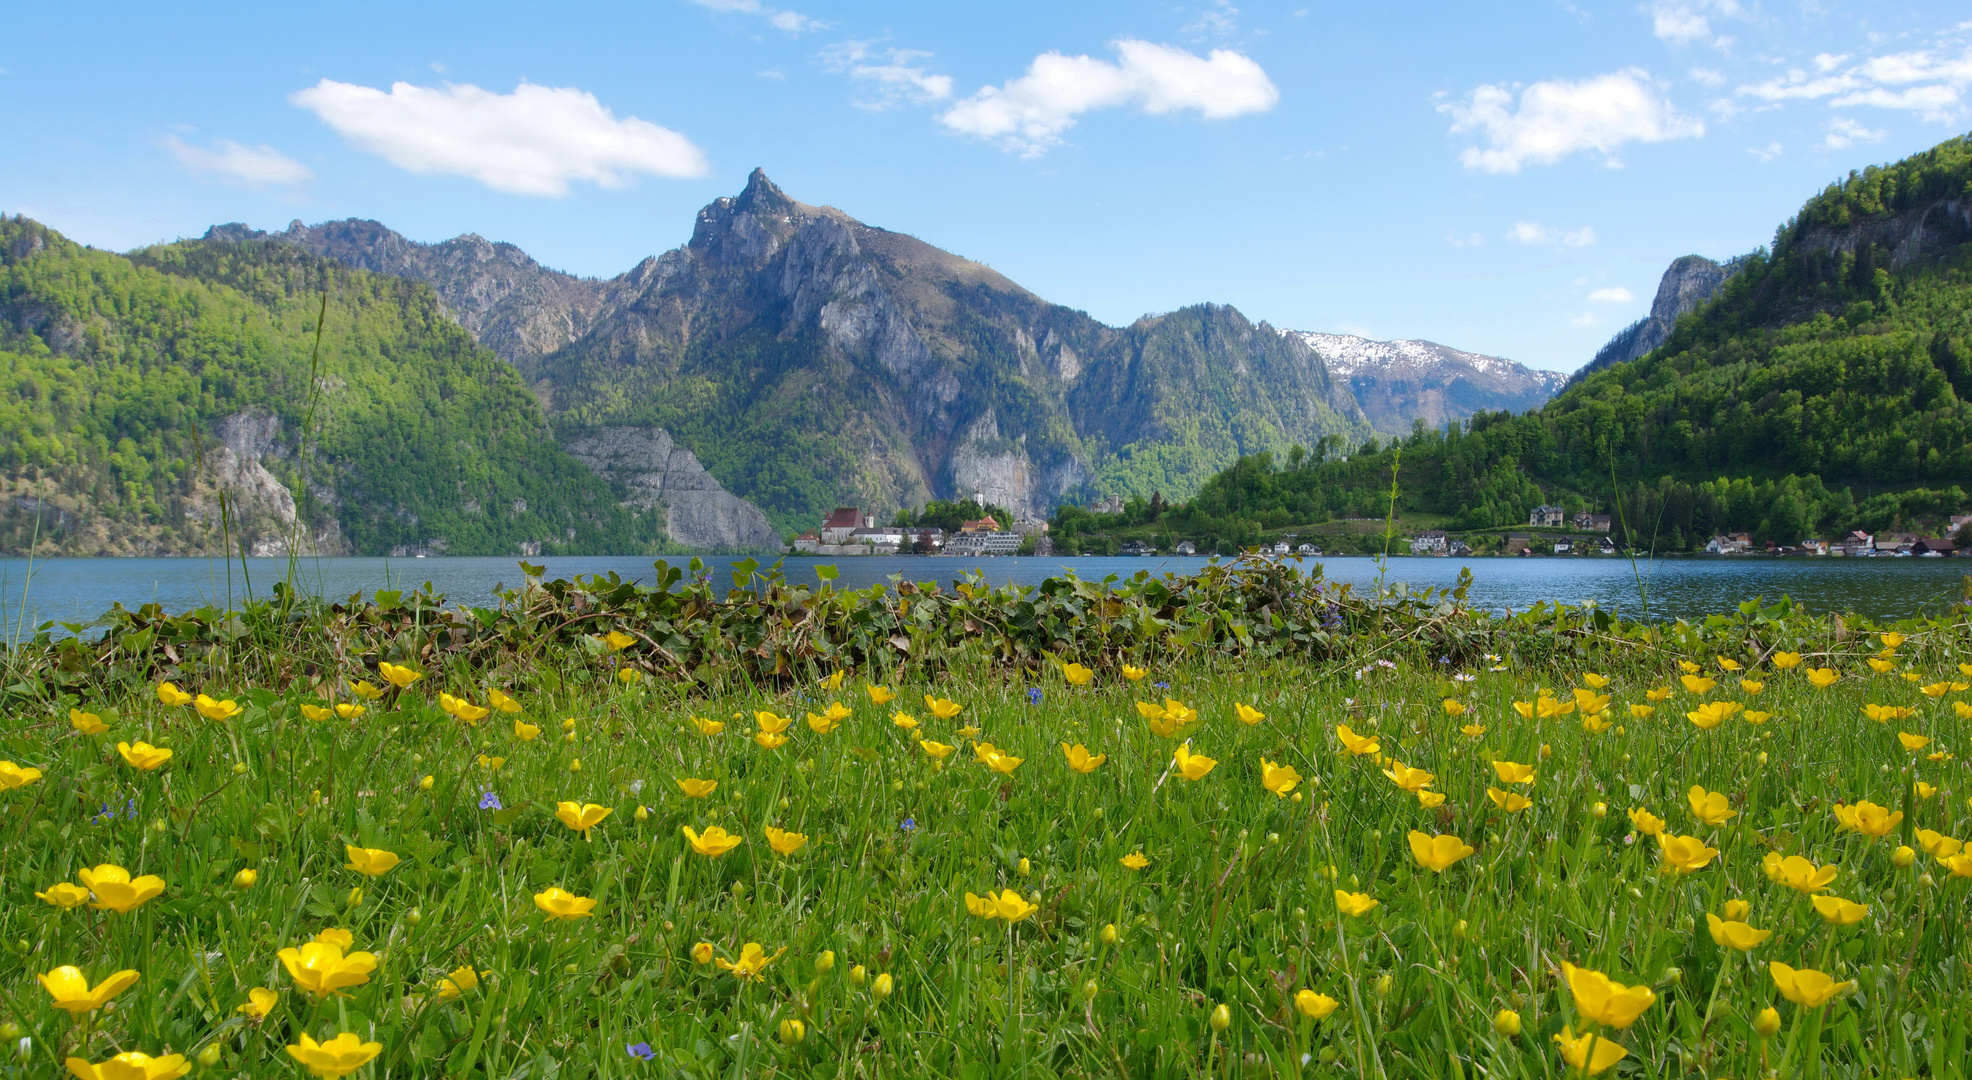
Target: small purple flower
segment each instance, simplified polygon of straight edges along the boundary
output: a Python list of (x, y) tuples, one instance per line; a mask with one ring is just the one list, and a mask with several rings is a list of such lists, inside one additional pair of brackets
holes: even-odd
[(489, 790), (484, 792), (479, 803), (479, 808), (483, 810), (500, 810), (504, 809), (502, 802), (495, 792)]
[(1030, 705), (1039, 705), (1043, 699), (1043, 692), (1041, 688), (1037, 687), (1032, 687), (1027, 692), (1027, 703)]
[(918, 827), (913, 816), (904, 820), (900, 826), (900, 831), (908, 834), (915, 831)]
[(626, 1045), (627, 1054), (642, 1061), (653, 1061), (657, 1055), (651, 1046), (645, 1041)]
[(1169, 689), (1169, 682), (1157, 682), (1152, 684), (1153, 688), (1158, 689)]

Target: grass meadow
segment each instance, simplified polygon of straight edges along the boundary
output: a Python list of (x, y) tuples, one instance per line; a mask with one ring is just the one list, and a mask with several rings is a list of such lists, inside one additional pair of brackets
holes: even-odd
[(781, 690), (682, 698), (619, 671), (616, 638), (572, 655), (549, 690), (521, 675), (410, 664), (311, 670), (279, 690), (213, 678), (14, 713), (0, 739), (0, 1001), (0, 1074), (43, 1077), (965, 1077), (1962, 1077), (1972, 1008), (1968, 805), (1972, 670), (1942, 632), (1852, 639), (1843, 653), (1692, 654), (1624, 647), (1566, 669), (1494, 657), (1458, 666), (1425, 654), (1351, 664), (1207, 657), (1163, 666), (1085, 657), (1028, 674), (959, 663), (931, 683), (880, 682), (846, 669)]

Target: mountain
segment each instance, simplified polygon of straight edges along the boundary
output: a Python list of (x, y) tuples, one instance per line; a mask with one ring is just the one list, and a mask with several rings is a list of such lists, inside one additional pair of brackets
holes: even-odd
[(1032, 294), (990, 268), (830, 208), (796, 202), (756, 169), (739, 195), (714, 201), (698, 214), (691, 241), (604, 282), (579, 279), (541, 267), (516, 249), (470, 236), (432, 245), (416, 244), (372, 222), (339, 222), (267, 234), (221, 225), (209, 237), (296, 246), (357, 266), (429, 283), (462, 325), (515, 366), (541, 399), (564, 446), (590, 446), (583, 460), (612, 476), (631, 468), (608, 447), (662, 445), (686, 450), (732, 493), (759, 507), (784, 531), (810, 527), (832, 506), (855, 503), (883, 511), (976, 492), (1019, 513), (1046, 516), (1059, 501), (1105, 495), (1180, 498), (1243, 454), (1371, 434), (1355, 399), (1304, 340), (1221, 305), (1198, 305), (1115, 328)]
[[(1479, 413), (1448, 431), (1428, 429), (1402, 441), (1397, 487), (1405, 508), (1442, 515), (1457, 529), (1523, 526), (1534, 505), (1615, 512), (1617, 535), (1660, 549), (1686, 550), (1718, 532), (1745, 530), (1760, 540), (1790, 545), (1815, 532), (1941, 529), (1949, 516), (1972, 508), (1965, 486), (1972, 473), (1972, 136), (1961, 136), (1894, 164), (1851, 173), (1812, 198), (1776, 232), (1773, 245), (1728, 266), (1714, 296), (1676, 319), (1657, 348), (1584, 374), (1539, 410), (1530, 414)], [(1258, 522), (1275, 504), (1307, 514), (1358, 512), (1388, 497), (1397, 458), (1386, 452), (1297, 460), (1289, 479), (1253, 467), (1220, 483), (1219, 516)], [(1710, 270), (1688, 264), (1659, 295), (1672, 308), (1700, 289)], [(1212, 521), (1202, 527), (1237, 536), (1236, 522)]]
[(1344, 381), (1376, 432), (1387, 435), (1408, 435), (1418, 420), (1433, 428), (1485, 411), (1523, 412), (1540, 406), (1563, 387), (1569, 378), (1562, 373), (1532, 369), (1513, 361), (1453, 349), (1433, 342), (1417, 340), (1375, 341), (1354, 335), (1298, 332), (1298, 336), (1321, 356), (1333, 376)]
[[(538, 402), (511, 366), (470, 339), (426, 285), (361, 270), (289, 246), (217, 239), (170, 244), (121, 255), (87, 249), (28, 219), (0, 218), (0, 551), (51, 554), (486, 554), (656, 551), (679, 540), (648, 498), (640, 501), (560, 447)], [(669, 461), (661, 497), (695, 505), (719, 502), (683, 461)], [(326, 295), (318, 364), (314, 349)]]
[(1616, 364), (1638, 359), (1655, 349), (1667, 339), (1679, 318), (1695, 310), (1718, 293), (1730, 276), (1740, 269), (1745, 260), (1737, 258), (1723, 264), (1697, 255), (1687, 255), (1673, 261), (1662, 276), (1650, 311), (1646, 316), (1614, 335), (1570, 381), (1578, 381), (1591, 373)]

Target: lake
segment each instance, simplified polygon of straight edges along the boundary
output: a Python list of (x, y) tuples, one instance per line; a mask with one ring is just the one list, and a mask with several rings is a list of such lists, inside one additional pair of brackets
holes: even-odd
[[(1812, 610), (1855, 612), (1878, 619), (1937, 612), (1956, 601), (1972, 560), (1925, 558), (1675, 558), (1639, 566), (1649, 588), (1648, 612), (1639, 605), (1636, 573), (1627, 559), (1593, 556), (1471, 559), (1395, 557), (1388, 561), (1387, 580), (1416, 587), (1453, 585), (1465, 566), (1474, 572), (1469, 603), (1494, 609), (1522, 609), (1543, 600), (1577, 605), (1588, 600), (1629, 617), (1692, 618), (1724, 610), (1753, 597), (1789, 596)], [(174, 613), (206, 605), (224, 606), (267, 591), (288, 570), (284, 559), (231, 560), (190, 558), (77, 558), (33, 561), (0, 558), (0, 641), (47, 620), (87, 622), (119, 602), (130, 608), (153, 602)], [(960, 558), (875, 556), (842, 558), (787, 558), (783, 570), (792, 581), (813, 583), (817, 566), (838, 566), (840, 588), (858, 588), (887, 581), (889, 575), (947, 584), (976, 568), (991, 582), (1030, 584), (1071, 571), (1088, 580), (1147, 572), (1189, 574), (1208, 564), (1207, 558), (1147, 557)], [(429, 584), (457, 604), (488, 605), (496, 589), (522, 581), (517, 559), (492, 557), (442, 557), (425, 559), (329, 558), (300, 560), (298, 581), (306, 590), (333, 597)], [(615, 572), (627, 579), (653, 580), (652, 557), (541, 557), (550, 577)], [(1370, 558), (1344, 557), (1303, 561), (1304, 569), (1320, 565), (1328, 579), (1368, 587), (1376, 581), (1380, 567)], [(707, 569), (723, 575), (736, 558), (706, 557)], [(688, 557), (669, 560), (682, 568)]]

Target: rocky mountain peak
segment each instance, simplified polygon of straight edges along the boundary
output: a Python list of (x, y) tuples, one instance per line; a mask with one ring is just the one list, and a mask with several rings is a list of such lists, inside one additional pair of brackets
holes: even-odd
[(766, 176), (763, 168), (757, 167), (749, 175), (746, 186), (734, 202), (735, 208), (755, 215), (780, 215), (792, 213), (800, 205), (790, 198)]
[(1507, 359), (1462, 351), (1425, 340), (1376, 341), (1355, 335), (1297, 332), (1297, 336), (1318, 354), (1338, 381), (1343, 381), (1371, 423), (1381, 434), (1408, 434), (1417, 419), (1434, 428), (1483, 410), (1521, 412), (1538, 407), (1560, 389), (1567, 377), (1560, 373), (1533, 369)]
[(1678, 319), (1710, 300), (1739, 268), (1740, 260), (1736, 259), (1722, 263), (1697, 255), (1686, 255), (1673, 260), (1662, 277), (1649, 314), (1618, 333), (1598, 351), (1594, 358), (1571, 378), (1571, 384), (1598, 370), (1642, 357), (1655, 349), (1667, 339)]

